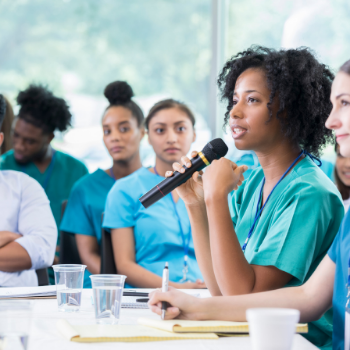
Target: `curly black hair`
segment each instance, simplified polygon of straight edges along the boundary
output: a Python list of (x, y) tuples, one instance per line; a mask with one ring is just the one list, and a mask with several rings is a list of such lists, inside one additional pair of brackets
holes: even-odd
[(225, 115), (225, 127), (229, 119), (229, 113), (233, 106), (233, 95), (237, 78), (246, 70), (250, 68), (263, 70), (266, 75), (267, 85), (271, 92), (269, 102), (267, 106), (270, 112), (270, 121), (272, 117), (271, 105), (274, 99), (278, 97), (279, 107), (276, 117), (280, 120), (282, 131), (291, 141), (299, 144), (301, 148), (310, 153), (319, 156), (321, 149), (329, 142), (334, 142), (332, 131), (325, 128), (325, 123), (332, 109), (332, 105), (330, 101), (331, 87), (334, 76), (327, 66), (318, 62), (311, 50), (303, 47), (297, 49), (277, 50), (253, 45), (248, 50), (239, 53), (226, 62), (218, 79), (218, 84), (221, 94), (221, 99), (229, 101)]
[(0, 94), (0, 129), (4, 120), (6, 109), (6, 103), (4, 98), (2, 94)]
[(143, 126), (144, 119), (144, 115), (141, 109), (132, 99), (134, 95), (133, 91), (131, 87), (127, 82), (121, 81), (116, 81), (107, 85), (104, 91), (105, 96), (109, 102), (107, 109), (113, 106), (122, 106), (130, 110), (136, 119), (139, 126)]
[(64, 131), (70, 126), (72, 117), (67, 104), (63, 99), (55, 96), (45, 86), (32, 84), (25, 90), (20, 92), (17, 97), (17, 102), (20, 107), (18, 117), (42, 129), (46, 133), (53, 133), (55, 130)]

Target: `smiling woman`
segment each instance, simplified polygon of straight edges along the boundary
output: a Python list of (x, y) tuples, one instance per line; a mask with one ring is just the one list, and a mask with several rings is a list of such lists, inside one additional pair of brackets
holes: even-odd
[[(344, 213), (342, 202), (336, 187), (314, 163), (315, 157), (310, 154), (318, 155), (320, 150), (331, 137), (331, 131), (326, 129), (325, 122), (332, 108), (329, 98), (333, 76), (325, 66), (318, 62), (309, 50), (303, 49), (277, 51), (260, 47), (252, 47), (229, 60), (225, 65), (218, 81), (223, 97), (228, 103), (225, 121), (229, 123), (236, 147), (242, 150), (254, 150), (262, 166), (253, 171), (248, 180), (243, 182), (243, 173), (247, 167), (237, 165), (226, 159), (215, 160), (202, 177), (196, 172), (191, 179), (177, 189), (179, 195), (185, 202), (191, 222), (197, 258), (206, 284), (213, 295), (234, 295), (254, 293), (289, 286), (301, 285), (309, 278), (328, 250), (337, 232)], [(320, 346), (330, 344), (332, 328), (326, 316), (311, 324), (308, 339)], [(227, 200), (229, 192), (234, 191), (232, 202), (233, 214), (231, 218)], [(175, 162), (174, 170), (181, 171), (181, 165)], [(185, 158), (181, 161), (188, 166), (189, 159)]]
[(106, 87), (104, 93), (109, 102), (102, 119), (102, 126), (104, 135), (103, 139), (106, 147), (113, 160), (113, 165), (110, 169), (104, 170), (99, 169), (93, 173), (84, 177), (75, 185), (69, 198), (61, 225), (61, 230), (75, 234), (80, 257), (83, 264), (87, 264), (87, 269), (84, 275), (84, 288), (91, 288), (90, 274), (100, 274), (101, 259), (100, 255), (101, 233), (101, 219), (108, 193), (116, 181), (132, 173), (141, 167), (139, 150), (141, 141), (144, 135), (143, 122), (144, 118), (143, 113), (139, 106), (132, 100), (133, 92), (131, 88), (126, 82), (116, 81)]

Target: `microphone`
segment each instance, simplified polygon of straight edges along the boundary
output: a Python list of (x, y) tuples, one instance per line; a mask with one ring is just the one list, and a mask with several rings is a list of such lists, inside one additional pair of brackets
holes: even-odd
[(228, 152), (228, 148), (224, 141), (220, 137), (207, 143), (201, 152), (199, 152), (197, 156), (191, 159), (192, 166), (188, 169), (184, 164), (183, 166), (186, 172), (182, 173), (175, 171), (172, 177), (167, 178), (154, 187), (140, 198), (138, 199), (144, 207), (147, 208), (171, 192), (176, 188), (190, 179), (195, 172), (201, 170), (207, 166), (210, 165), (213, 160), (218, 159), (225, 156)]

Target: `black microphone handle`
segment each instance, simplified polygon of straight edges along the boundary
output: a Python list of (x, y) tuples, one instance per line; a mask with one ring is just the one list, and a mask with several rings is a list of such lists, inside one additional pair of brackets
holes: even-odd
[(176, 188), (190, 179), (195, 172), (203, 169), (206, 165), (202, 159), (198, 154), (197, 156), (191, 159), (192, 166), (188, 169), (184, 164), (185, 173), (181, 173), (177, 171), (175, 171), (172, 177), (167, 178), (154, 187), (139, 199), (143, 206), (147, 208), (171, 192)]

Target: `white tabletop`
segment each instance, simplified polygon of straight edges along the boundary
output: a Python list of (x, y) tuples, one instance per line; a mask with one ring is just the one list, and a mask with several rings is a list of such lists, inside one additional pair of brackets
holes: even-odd
[[(57, 299), (35, 300), (34, 305), (32, 327), (29, 342), (29, 350), (56, 350), (60, 349), (68, 350), (89, 349), (93, 350), (108, 349), (122, 349), (139, 350), (142, 345), (142, 350), (151, 350), (178, 349), (184, 350), (188, 349), (205, 350), (215, 349), (226, 350), (227, 349), (252, 350), (249, 337), (231, 337), (221, 338), (217, 340), (181, 340), (161, 342), (133, 343), (98, 343), (84, 344), (68, 341), (57, 331), (56, 324), (59, 319), (66, 319), (73, 325), (95, 324), (93, 305), (92, 307), (91, 300), (92, 291), (86, 288), (83, 292), (82, 303), (80, 311), (76, 313), (66, 313), (58, 312)], [(121, 315), (120, 324), (136, 324), (138, 317), (160, 318), (149, 310), (135, 309), (121, 309)], [(317, 348), (300, 335), (295, 335), (293, 346), (292, 350), (317, 350)], [(202, 291), (201, 296), (208, 296), (207, 292)], [(190, 292), (198, 294), (198, 290)]]

